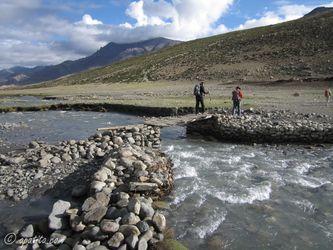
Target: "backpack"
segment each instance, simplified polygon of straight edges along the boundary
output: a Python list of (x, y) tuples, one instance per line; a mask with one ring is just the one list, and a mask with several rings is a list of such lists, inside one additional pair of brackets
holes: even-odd
[(329, 97), (330, 96), (330, 92), (327, 88), (327, 90), (325, 90), (325, 97)]
[(200, 96), (201, 95), (200, 86), (198, 85), (196, 85), (194, 89), (194, 95), (196, 96)]
[(232, 100), (235, 101), (239, 101), (240, 99), (238, 91), (234, 90), (232, 93)]

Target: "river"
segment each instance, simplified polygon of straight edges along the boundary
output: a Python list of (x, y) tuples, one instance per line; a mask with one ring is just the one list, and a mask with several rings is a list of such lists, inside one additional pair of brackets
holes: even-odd
[[(273, 146), (267, 145), (246, 145), (228, 144), (186, 137), (184, 128), (174, 127), (162, 129), (162, 150), (168, 154), (174, 162), (175, 189), (167, 199), (171, 207), (167, 214), (168, 226), (173, 229), (177, 238), (191, 249), (330, 249), (333, 244), (333, 146), (321, 148), (306, 148), (302, 146), (290, 145)], [(34, 139), (40, 139), (50, 142), (63, 140), (84, 138), (94, 133), (96, 128), (124, 124), (135, 124), (143, 121), (139, 118), (120, 114), (108, 113), (46, 111), (48, 112), (0, 114), (0, 123), (22, 122), (26, 126), (0, 132), (1, 137), (8, 147), (19, 147)], [(5, 202), (0, 203), (0, 221), (2, 225), (9, 225), (17, 221), (30, 219), (39, 214), (46, 214), (52, 203), (46, 196), (43, 201), (24, 202), (13, 208)]]
[(65, 140), (72, 139), (78, 140), (86, 138), (95, 133), (97, 128), (121, 125), (129, 125), (142, 122), (142, 119), (134, 116), (115, 113), (106, 113), (82, 111), (78, 112), (72, 111), (45, 111), (43, 112), (17, 112), (2, 114), (0, 114), (0, 125), (2, 124), (13, 125), (13, 127), (5, 130), (0, 130), (0, 138), (3, 142), (0, 146), (0, 152), (10, 148), (19, 148), (27, 144), (32, 140), (44, 141), (50, 143), (54, 143)]
[(169, 222), (173, 227), (179, 239), (192, 249), (223, 249), (331, 249), (333, 242), (333, 184), (333, 147), (308, 149), (301, 146), (277, 146), (261, 145), (253, 146), (210, 142), (199, 139), (188, 139), (183, 130), (169, 129), (163, 142), (163, 150), (172, 157), (175, 167), (175, 190), (170, 198), (171, 208), (169, 215)]

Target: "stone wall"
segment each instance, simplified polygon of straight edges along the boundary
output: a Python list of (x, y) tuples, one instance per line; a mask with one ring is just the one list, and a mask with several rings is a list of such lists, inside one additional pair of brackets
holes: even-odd
[(119, 126), (107, 128), (103, 128), (99, 129), (103, 136), (117, 137), (121, 138), (122, 141), (139, 146), (145, 146), (155, 148), (159, 148), (161, 143), (160, 134), (160, 127), (148, 125), (144, 124), (145, 125), (123, 126)]
[[(62, 110), (67, 111), (71, 110), (78, 111), (84, 111), (107, 112), (119, 112), (123, 113), (134, 114), (133, 115), (162, 117), (171, 116), (191, 114), (195, 113), (195, 109), (194, 106), (195, 102), (193, 100), (193, 107), (157, 107), (141, 106), (121, 104), (97, 103), (73, 103), (61, 104), (63, 103), (48, 105), (38, 106), (6, 107), (0, 107), (0, 113), (15, 112), (32, 112), (52, 110)], [(218, 112), (222, 110), (221, 108), (207, 108), (207, 112)]]
[(211, 136), (222, 141), (249, 143), (253, 142), (264, 143), (333, 143), (333, 125), (330, 119), (324, 120), (308, 119), (306, 115), (301, 117), (299, 115), (296, 117), (273, 113), (269, 115), (257, 114), (249, 114), (242, 117), (234, 117), (230, 115), (214, 115), (210, 116), (205, 119), (199, 120), (192, 122), (187, 125), (187, 132), (189, 135), (198, 134), (205, 136)]
[(61, 103), (57, 104), (39, 106), (36, 106), (0, 107), (0, 113), (15, 112), (30, 112), (54, 110), (58, 110), (71, 111), (69, 110), (78, 111), (83, 111), (106, 112), (118, 112), (136, 115), (145, 116), (170, 116), (177, 115), (177, 108), (167, 107), (157, 107), (141, 106), (120, 104), (98, 103), (70, 103), (64, 104)]

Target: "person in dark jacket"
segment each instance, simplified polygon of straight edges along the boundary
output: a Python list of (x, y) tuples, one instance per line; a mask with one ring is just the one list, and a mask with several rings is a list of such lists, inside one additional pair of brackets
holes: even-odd
[(240, 105), (243, 95), (240, 87), (238, 85), (235, 90), (232, 93), (233, 108), (232, 112), (234, 116), (237, 111), (237, 115), (240, 116), (241, 116), (241, 110)]
[(205, 91), (204, 84), (204, 82), (200, 82), (200, 84), (197, 84), (194, 89), (194, 95), (196, 99), (196, 105), (195, 110), (196, 108), (196, 114), (200, 113), (199, 112), (199, 107), (201, 104), (201, 112), (203, 113), (205, 112), (204, 97), (207, 94), (209, 94), (209, 91)]
[(330, 89), (331, 88), (327, 88), (324, 93), (326, 100), (326, 104), (328, 107), (332, 94), (332, 93)]

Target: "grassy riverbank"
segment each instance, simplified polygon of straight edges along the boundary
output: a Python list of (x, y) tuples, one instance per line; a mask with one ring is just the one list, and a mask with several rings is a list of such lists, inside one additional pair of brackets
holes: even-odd
[[(13, 106), (29, 106), (29, 104), (21, 101), (19, 96), (36, 96), (42, 98), (51, 96), (57, 98), (55, 102), (70, 103), (80, 103), (99, 104), (103, 103), (114, 104), (120, 104), (150, 107), (194, 107), (194, 99), (192, 94), (194, 82), (184, 81), (161, 81), (159, 82), (129, 83), (99, 84), (73, 85), (67, 86), (41, 87), (33, 87), (9, 89), (5, 89), (0, 92), (0, 107), (4, 107), (6, 102), (10, 99), (13, 102), (18, 104)], [(245, 96), (243, 103), (243, 107), (247, 108), (251, 107), (269, 110), (276, 109), (288, 109), (299, 112), (308, 113), (320, 113), (333, 115), (333, 106), (326, 106), (325, 100), (323, 96), (324, 89), (329, 86), (333, 87), (333, 83), (325, 82), (297, 82), (275, 83), (245, 83), (240, 85), (243, 89)], [(206, 97), (206, 104), (207, 108), (218, 107), (224, 108), (231, 107), (231, 102), (230, 98), (231, 92), (238, 83), (230, 83), (206, 82), (206, 88), (211, 94)]]

